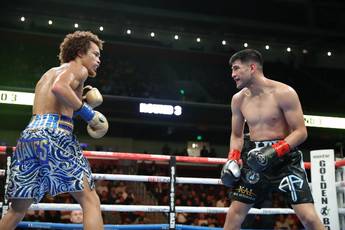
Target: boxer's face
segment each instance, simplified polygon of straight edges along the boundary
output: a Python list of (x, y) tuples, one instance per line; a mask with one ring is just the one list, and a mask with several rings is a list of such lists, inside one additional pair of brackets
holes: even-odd
[(250, 64), (248, 63), (243, 63), (239, 60), (235, 60), (231, 65), (232, 73), (231, 75), (236, 84), (237, 89), (241, 89), (248, 86), (249, 85), (252, 78), (252, 69)]
[(90, 47), (86, 54), (82, 56), (83, 62), (83, 64), (87, 69), (90, 77), (94, 77), (96, 76), (97, 68), (99, 67), (100, 63), (100, 52), (99, 48), (95, 43), (91, 42)]

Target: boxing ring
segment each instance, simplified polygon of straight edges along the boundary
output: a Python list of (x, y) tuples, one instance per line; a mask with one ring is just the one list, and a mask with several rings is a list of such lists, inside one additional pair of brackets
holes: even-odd
[[(89, 159), (110, 160), (154, 161), (160, 161), (169, 162), (169, 166), (170, 176), (136, 175), (114, 174), (104, 174), (94, 173), (93, 175), (95, 180), (126, 181), (136, 182), (165, 183), (169, 183), (169, 205), (165, 206), (155, 205), (117, 205), (101, 204), (101, 210), (107, 212), (153, 212), (166, 213), (168, 217), (168, 223), (158, 224), (122, 225), (105, 225), (105, 229), (182, 229), (180, 230), (197, 229), (222, 229), (220, 228), (183, 225), (176, 223), (176, 213), (206, 213), (210, 214), (223, 213), (227, 213), (228, 207), (208, 207), (186, 206), (175, 206), (175, 194), (176, 184), (195, 184), (222, 185), (221, 179), (215, 178), (176, 177), (176, 168), (177, 162), (200, 164), (207, 164), (220, 165), (225, 163), (228, 159), (222, 158), (190, 157), (186, 156), (172, 156), (134, 153), (108, 152), (84, 151), (84, 155)], [(334, 161), (336, 169), (335, 174), (336, 180), (339, 220), (341, 229), (345, 228), (345, 160)], [(22, 221), (18, 227), (27, 228), (54, 229), (82, 229), (82, 224), (72, 224)], [(64, 211), (81, 210), (80, 204), (48, 203), (31, 204), (30, 210), (41, 210)], [(253, 208), (249, 212), (249, 214), (269, 215), (282, 214), (294, 214), (293, 209), (285, 208), (263, 208), (259, 209)], [(5, 176), (10, 164), (11, 154), (16, 148), (12, 147), (0, 146), (0, 154), (5, 154), (7, 159), (7, 169), (0, 169), (0, 176)], [(4, 214), (8, 207), (8, 201), (4, 198), (4, 202), (0, 204)], [(309, 169), (312, 164), (305, 162), (305, 168)]]

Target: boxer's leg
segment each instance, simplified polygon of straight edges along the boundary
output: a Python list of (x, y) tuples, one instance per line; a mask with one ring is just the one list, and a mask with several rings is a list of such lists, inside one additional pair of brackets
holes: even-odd
[(5, 216), (1, 219), (0, 224), (0, 229), (3, 230), (14, 230), (17, 225), (24, 217), (28, 209), (33, 202), (33, 199), (13, 199), (9, 209)]
[(87, 230), (98, 230), (103, 229), (103, 222), (100, 207), (100, 201), (95, 189), (91, 190), (88, 182), (86, 178), (84, 176), (84, 190), (80, 192), (74, 192), (70, 194), (77, 200), (77, 201), (81, 206), (83, 210), (83, 219), (84, 229)]

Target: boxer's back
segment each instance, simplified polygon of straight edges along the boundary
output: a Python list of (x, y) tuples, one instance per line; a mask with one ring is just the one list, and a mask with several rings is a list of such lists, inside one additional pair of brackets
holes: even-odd
[(33, 108), (33, 114), (39, 114), (54, 113), (66, 115), (72, 117), (73, 113), (73, 109), (69, 106), (61, 102), (54, 94), (52, 90), (54, 83), (60, 75), (66, 71), (69, 71), (70, 65), (68, 64), (64, 64), (60, 66), (52, 68), (45, 73), (41, 78), (36, 85), (35, 90), (35, 96)]

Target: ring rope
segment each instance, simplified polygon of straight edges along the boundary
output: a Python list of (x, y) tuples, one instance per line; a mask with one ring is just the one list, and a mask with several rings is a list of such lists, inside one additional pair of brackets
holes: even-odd
[(338, 181), (336, 182), (335, 183), (335, 184), (337, 188), (340, 187), (345, 187), (345, 181)]
[[(101, 210), (104, 211), (129, 212), (134, 212), (138, 211), (145, 212), (169, 212), (169, 206), (140, 205), (111, 205), (101, 204)], [(73, 204), (51, 203), (40, 203), (38, 204), (32, 204), (29, 210), (41, 210), (62, 211), (66, 211), (81, 210), (80, 204)], [(176, 206), (176, 212), (179, 213), (225, 213), (228, 211), (228, 207), (210, 207), (188, 206)], [(294, 210), (289, 208), (263, 208), (259, 209), (255, 208), (250, 208), (249, 214), (267, 215), (278, 214), (295, 214)], [(338, 208), (338, 213), (344, 215), (345, 213), (345, 208)]]
[[(169, 206), (145, 205), (111, 205), (101, 204), (101, 210), (104, 211), (129, 212), (134, 212), (138, 211), (143, 212), (169, 212)], [(32, 204), (29, 210), (39, 210), (62, 211), (66, 211), (81, 210), (80, 204), (74, 204), (52, 203), (40, 203), (38, 204)], [(228, 211), (228, 207), (210, 207), (188, 206), (176, 206), (176, 212), (179, 213), (225, 213)], [(263, 208), (261, 209), (251, 208), (248, 214), (259, 214), (263, 215), (280, 214), (294, 214), (293, 209), (285, 208)]]
[[(168, 183), (170, 182), (170, 178), (166, 176), (159, 176), (137, 175), (115, 174), (102, 174), (94, 173), (92, 174), (94, 178), (94, 179), (99, 180), (122, 181), (142, 182), (161, 183)], [(183, 184), (197, 184), (220, 185), (224, 185), (221, 181), (221, 179), (213, 178), (205, 178), (185, 177), (176, 177), (176, 183)], [(335, 183), (335, 184), (338, 191), (345, 191), (345, 181), (339, 181)], [(1, 172), (6, 170), (0, 170), (0, 175), (0, 176), (4, 176), (1, 173)], [(309, 186), (311, 186), (311, 183), (309, 183)]]
[[(101, 204), (101, 210), (104, 211), (130, 212), (134, 212), (138, 211), (145, 212), (169, 212), (169, 206), (145, 205), (111, 205)], [(29, 210), (41, 210), (62, 211), (66, 211), (81, 210), (80, 204), (73, 204), (51, 203), (39, 203), (37, 204), (32, 204)], [(225, 213), (228, 211), (228, 207), (210, 207), (188, 206), (176, 206), (176, 212), (179, 213)], [(263, 208), (259, 209), (255, 208), (250, 208), (249, 214), (271, 215), (272, 214), (295, 214), (294, 210), (289, 208)], [(339, 214), (345, 214), (345, 208), (338, 208)]]
[[(145, 212), (169, 212), (169, 206), (145, 205), (111, 205), (101, 204), (101, 210), (103, 211), (132, 212), (140, 211)], [(40, 211), (38, 210), (59, 211), (65, 211), (82, 210), (80, 204), (73, 204), (51, 203), (40, 203), (36, 204), (32, 204), (28, 210), (34, 210)], [(176, 206), (176, 212), (183, 213), (225, 213), (228, 211), (228, 207), (209, 207), (187, 206)], [(263, 208), (261, 209), (251, 208), (248, 214), (260, 214), (264, 215), (279, 214), (292, 214), (294, 213), (293, 209), (285, 208)], [(345, 214), (345, 208), (339, 208), (339, 213)], [(0, 206), (2, 206), (2, 202), (0, 202)]]
[[(25, 228), (35, 228), (44, 229), (63, 229), (61, 230), (68, 229), (83, 229), (83, 225), (82, 224), (62, 223), (40, 222), (21, 221), (18, 225), (18, 227)], [(120, 230), (165, 230), (169, 229), (167, 224), (148, 224), (120, 225), (111, 225), (108, 224), (104, 225), (105, 229)], [(220, 230), (223, 228), (210, 227), (194, 226), (182, 225), (178, 224), (177, 226), (176, 224), (176, 230)]]
[[(114, 160), (118, 159), (131, 160), (164, 161), (169, 161), (172, 156), (162, 155), (149, 154), (135, 153), (113, 152), (95, 151), (83, 151), (85, 156), (90, 159), (109, 159)], [(223, 164), (227, 162), (227, 158), (218, 158), (198, 157), (176, 156), (176, 161), (179, 162), (191, 163), (210, 164)], [(9, 149), (14, 152), (15, 147), (0, 146), (0, 154), (5, 154)], [(345, 166), (345, 160), (341, 160), (335, 161), (335, 167)], [(310, 169), (310, 162), (304, 162), (304, 166), (306, 169)]]
[[(166, 176), (157, 176), (137, 175), (115, 174), (93, 174), (94, 179), (103, 180), (125, 181), (144, 182), (152, 182), (157, 183), (159, 182), (164, 183), (168, 183), (170, 182), (170, 178)], [(223, 185), (221, 179), (213, 178), (206, 178), (184, 177), (176, 177), (176, 183), (185, 184), (200, 184), (219, 185)], [(345, 190), (345, 181), (339, 181), (335, 183), (338, 190)], [(309, 183), (309, 186), (311, 186), (311, 183)]]
[[(169, 206), (137, 205), (101, 205), (101, 210), (104, 211), (129, 212), (141, 211), (144, 212), (169, 212)], [(40, 203), (38, 204), (32, 204), (29, 210), (43, 210), (62, 211), (66, 211), (81, 210), (80, 204), (73, 204), (51, 203)], [(228, 207), (209, 207), (187, 206), (176, 206), (176, 212), (179, 213), (225, 213), (228, 211)], [(293, 209), (285, 208), (261, 208), (263, 209), (250, 208), (249, 214), (267, 215), (278, 214), (293, 214), (295, 213)], [(338, 208), (339, 214), (345, 214), (345, 208)]]
[[(127, 181), (146, 182), (156, 182), (169, 183), (170, 181), (170, 177), (166, 176), (156, 176), (136, 175), (114, 174), (92, 174), (94, 178), (94, 179), (103, 180)], [(176, 183), (187, 184), (205, 184), (222, 185), (221, 179), (211, 178), (205, 178), (185, 177), (176, 177)]]
[[(110, 159), (115, 160), (113, 159), (132, 160), (136, 160), (161, 161), (169, 161), (171, 157), (172, 156), (153, 154), (132, 153), (116, 152), (93, 151), (83, 151), (85, 157), (89, 158), (90, 159)], [(228, 160), (225, 158), (214, 158), (198, 157), (176, 156), (176, 161), (179, 162), (191, 163), (212, 164), (223, 164)], [(10, 148), (13, 152), (15, 149), (15, 147), (0, 146), (0, 153), (6, 153), (6, 151)]]

